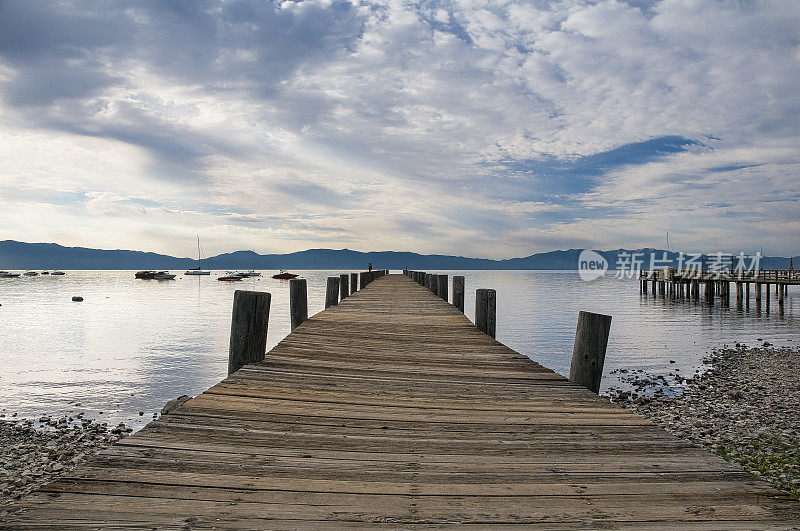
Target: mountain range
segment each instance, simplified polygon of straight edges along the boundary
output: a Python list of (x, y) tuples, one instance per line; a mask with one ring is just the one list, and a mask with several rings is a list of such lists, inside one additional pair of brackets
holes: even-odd
[[(259, 254), (252, 251), (238, 251), (216, 255), (202, 260), (203, 269), (344, 269), (353, 270), (366, 269), (369, 262), (379, 269), (460, 270), (541, 270), (576, 269), (581, 249), (558, 250), (533, 254), (525, 257), (499, 260), (448, 255), (390, 251), (363, 252), (346, 249), (311, 249), (287, 254)], [(0, 241), (0, 269), (12, 270), (33, 269), (64, 269), (68, 270), (103, 269), (137, 269), (179, 270), (197, 267), (197, 260), (149, 252), (125, 250), (107, 250), (78, 247), (67, 247), (52, 243), (28, 243), (11, 240)], [(608, 262), (609, 269), (615, 269), (619, 259), (627, 253), (639, 253), (644, 262), (644, 268), (648, 268), (651, 256), (659, 261), (659, 267), (677, 264), (679, 253), (650, 248), (598, 251)], [(762, 269), (786, 269), (789, 265), (789, 257), (762, 257), (760, 265)], [(800, 268), (800, 257), (794, 256), (793, 265)]]

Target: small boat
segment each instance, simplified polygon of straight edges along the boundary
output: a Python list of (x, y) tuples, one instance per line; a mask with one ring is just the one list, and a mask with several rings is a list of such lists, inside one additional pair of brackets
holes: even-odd
[(20, 274), (18, 273), (14, 273), (6, 271), (0, 271), (0, 278), (16, 278), (20, 276)]
[(251, 270), (250, 271), (244, 272), (243, 275), (247, 277), (260, 277), (262, 273)]
[(62, 276), (66, 274), (62, 271), (53, 271), (53, 272), (49, 274), (56, 276)]
[(283, 270), (282, 270), (277, 274), (272, 276), (273, 279), (292, 279), (297, 277), (300, 275), (290, 273)]
[(39, 274), (39, 273), (34, 271), (26, 271), (24, 274), (24, 276), (31, 276), (29, 277), (38, 276)]
[(158, 271), (153, 277), (153, 279), (158, 280), (172, 280), (177, 276), (174, 274), (172, 274), (167, 271)]
[(210, 275), (210, 271), (208, 271), (197, 269), (190, 269), (185, 271), (185, 275), (199, 276), (206, 275)]
[(41, 274), (42, 275), (50, 275), (50, 272), (46, 271), (42, 271)]
[(185, 271), (185, 275), (197, 276), (210, 275), (210, 271), (202, 270), (201, 263), (201, 256), (199, 234), (197, 237), (198, 259), (198, 267), (190, 269)]
[(234, 275), (230, 275), (219, 277), (216, 279), (219, 281), (225, 281), (229, 282), (238, 281), (242, 281), (244, 277), (239, 275), (233, 274)]
[(138, 279), (154, 279), (156, 274), (159, 272), (155, 271), (149, 270), (145, 270), (143, 271), (139, 271), (135, 273), (135, 278)]

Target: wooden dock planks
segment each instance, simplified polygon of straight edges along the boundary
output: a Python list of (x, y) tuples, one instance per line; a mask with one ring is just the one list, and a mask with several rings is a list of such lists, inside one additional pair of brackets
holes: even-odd
[(4, 527), (96, 526), (141, 527), (332, 528), (384, 524), (401, 527), (482, 524), (493, 527), (521, 523), (551, 527), (612, 526), (784, 527), (795, 523), (799, 505), (731, 464), (668, 434), (647, 421), (579, 387), (480, 332), (452, 306), (402, 275), (383, 277), (299, 326), (266, 356), (265, 362), (249, 365), (72, 472), (23, 499)]

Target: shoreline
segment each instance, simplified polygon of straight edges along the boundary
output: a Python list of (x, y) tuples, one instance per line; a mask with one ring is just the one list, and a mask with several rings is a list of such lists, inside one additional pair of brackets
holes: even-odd
[(638, 373), (627, 376), (636, 391), (618, 391), (610, 393), (612, 401), (637, 412), (671, 433), (713, 452), (728, 461), (738, 464), (744, 470), (780, 489), (790, 493), (793, 498), (800, 498), (800, 356), (800, 347), (773, 347), (766, 340), (760, 348), (739, 344), (734, 348), (715, 349), (704, 361), (710, 368), (689, 378), (675, 376), (675, 382), (682, 385), (681, 393), (670, 394), (666, 378)]
[[(129, 435), (134, 430), (121, 422), (110, 429), (106, 422), (87, 419), (81, 413), (75, 417), (54, 418), (46, 416), (39, 418), (37, 424), (31, 419), (0, 419), (0, 447), (4, 448), (0, 459), (0, 515), (13, 509), (14, 503), (23, 496), (77, 467), (81, 463)], [(160, 411), (160, 415), (165, 415), (189, 399), (188, 395), (182, 395), (167, 402)]]

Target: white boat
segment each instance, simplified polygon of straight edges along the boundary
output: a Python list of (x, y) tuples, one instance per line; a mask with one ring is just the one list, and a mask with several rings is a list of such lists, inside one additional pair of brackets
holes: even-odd
[(158, 271), (153, 277), (153, 279), (158, 280), (172, 280), (177, 276), (174, 274), (172, 274), (166, 271)]
[(38, 276), (39, 274), (38, 272), (34, 271), (26, 271), (24, 274), (24, 276)]
[(198, 267), (191, 269), (185, 271), (184, 275), (190, 275), (197, 276), (210, 275), (210, 271), (203, 270), (201, 266), (201, 258), (200, 245), (199, 234), (197, 237), (198, 261)]
[(16, 278), (20, 276), (20, 274), (18, 273), (14, 273), (7, 271), (0, 271), (0, 278)]
[(54, 271), (49, 274), (57, 276), (62, 276), (66, 274), (62, 271)]
[(247, 277), (260, 277), (262, 273), (251, 270), (243, 273)]

